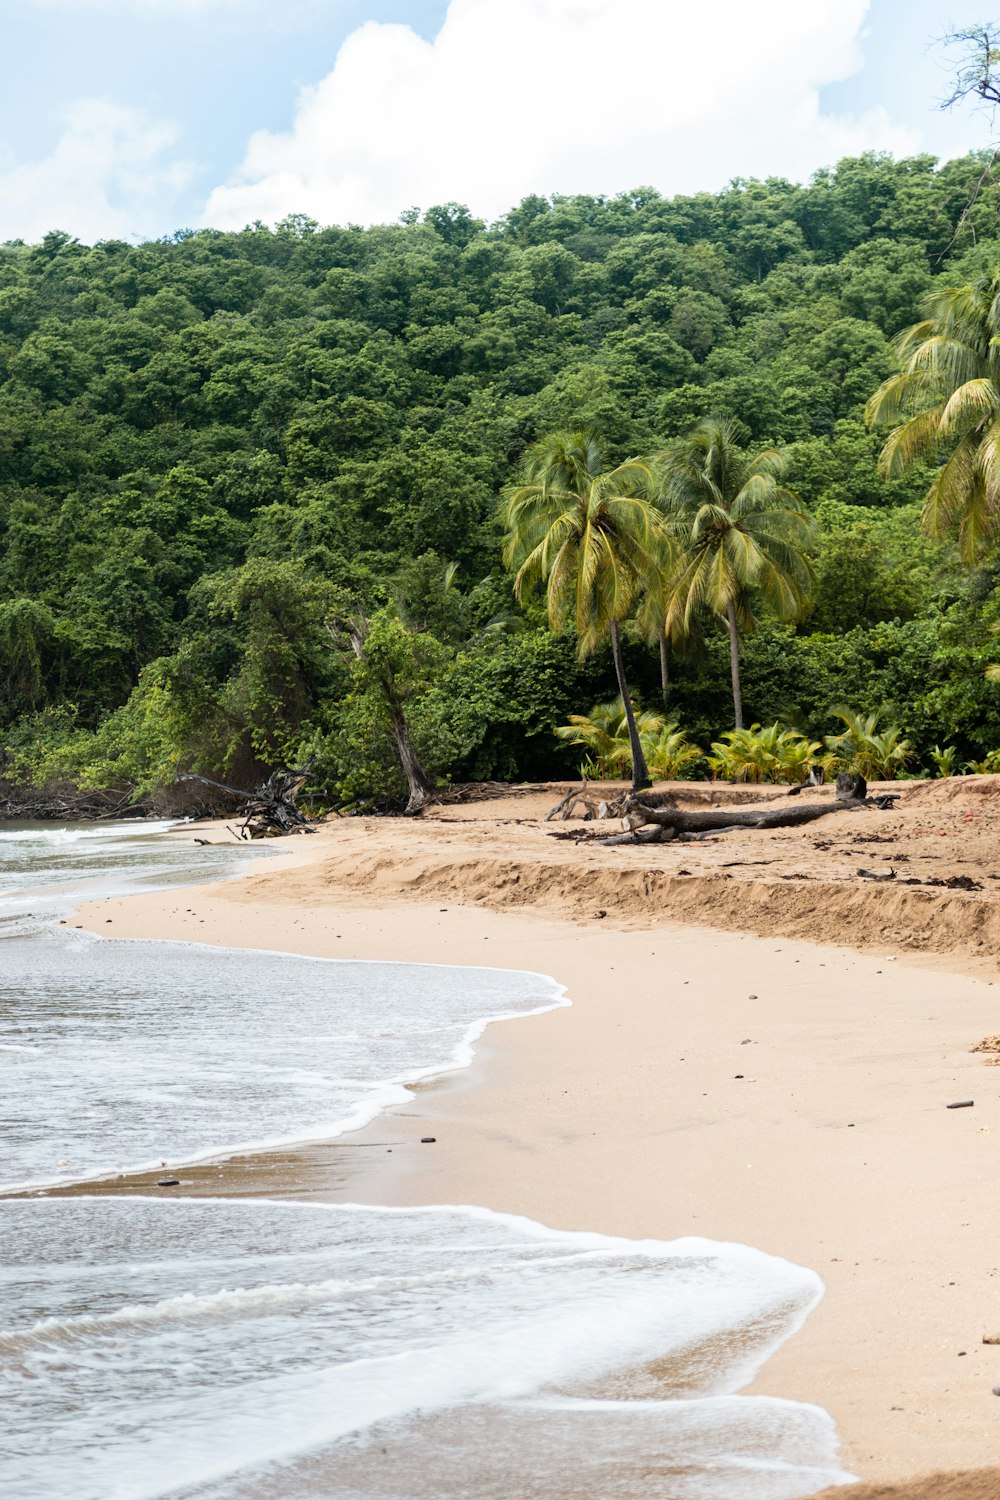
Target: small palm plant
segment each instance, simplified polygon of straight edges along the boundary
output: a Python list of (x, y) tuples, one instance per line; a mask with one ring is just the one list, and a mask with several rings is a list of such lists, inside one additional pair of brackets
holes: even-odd
[(894, 780), (914, 757), (913, 747), (898, 725), (889, 725), (880, 731), (879, 726), (885, 713), (884, 708), (868, 715), (862, 715), (842, 706), (833, 710), (834, 717), (838, 718), (845, 724), (845, 731), (839, 735), (826, 737), (826, 746), (845, 769), (860, 774), (867, 780)]
[(928, 753), (934, 765), (937, 776), (943, 779), (949, 778), (956, 774), (958, 751), (956, 746), (952, 745), (944, 747), (935, 744)]
[(685, 731), (674, 720), (664, 724), (656, 734), (643, 740), (648, 769), (654, 780), (673, 780), (682, 779), (686, 770), (696, 762), (703, 758), (703, 750), (689, 740)]
[[(570, 715), (568, 724), (556, 727), (555, 734), (562, 740), (583, 746), (588, 753), (587, 760), (581, 767), (581, 774), (593, 779), (615, 779), (632, 771), (632, 753), (628, 722), (624, 702), (620, 696), (613, 701), (595, 705), (587, 715)], [(662, 716), (635, 707), (635, 724), (643, 746), (652, 743), (665, 727)]]
[(971, 761), (966, 763), (966, 769), (973, 774), (995, 774), (1000, 771), (1000, 750), (991, 750), (981, 761)]
[(829, 758), (822, 755), (822, 745), (791, 729), (783, 729), (778, 722), (766, 727), (755, 724), (748, 729), (735, 729), (724, 734), (720, 741), (711, 743), (713, 753), (708, 762), (713, 774), (722, 779), (743, 782), (804, 782), (813, 765), (828, 766)]

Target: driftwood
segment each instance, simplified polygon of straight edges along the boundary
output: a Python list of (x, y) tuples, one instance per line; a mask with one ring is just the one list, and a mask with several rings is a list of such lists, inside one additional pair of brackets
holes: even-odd
[(581, 786), (572, 790), (547, 813), (544, 821), (548, 822), (557, 818), (564, 821), (581, 814), (585, 821), (622, 817), (629, 795), (626, 791), (611, 799), (592, 791), (585, 777)]
[[(573, 789), (546, 813), (544, 821), (560, 820), (564, 822), (582, 811), (583, 821), (620, 818), (625, 814), (633, 799), (632, 791), (624, 790), (615, 796), (602, 795), (592, 789), (588, 780), (584, 777), (581, 787)], [(670, 792), (647, 792), (642, 793), (642, 805), (652, 807), (677, 807), (676, 796)]]
[(311, 833), (315, 831), (310, 822), (295, 804), (308, 779), (309, 769), (296, 770), (280, 767), (275, 770), (262, 785), (253, 791), (247, 792), (199, 774), (190, 773), (176, 777), (178, 782), (196, 781), (231, 795), (244, 803), (243, 820), (237, 837), (244, 839), (279, 836), (298, 832)]
[(765, 829), (800, 826), (834, 812), (893, 804), (893, 796), (873, 798), (867, 797), (867, 784), (862, 776), (843, 775), (837, 778), (835, 801), (797, 802), (791, 805), (783, 798), (777, 803), (743, 809), (715, 808), (704, 810), (686, 810), (652, 805), (642, 793), (629, 797), (622, 820), (624, 833), (602, 841), (605, 846), (665, 842), (677, 839), (695, 840), (717, 833), (740, 828)]
[(81, 790), (68, 785), (51, 786), (41, 789), (20, 787), (3, 782), (0, 786), (0, 820), (37, 821), (92, 821), (140, 819), (149, 815), (149, 808), (145, 800), (135, 801), (133, 788), (115, 788), (103, 790)]

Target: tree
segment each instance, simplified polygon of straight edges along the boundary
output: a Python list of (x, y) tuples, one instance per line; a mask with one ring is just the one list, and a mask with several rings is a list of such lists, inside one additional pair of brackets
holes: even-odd
[(36, 708), (43, 700), (45, 692), (45, 661), (56, 633), (55, 620), (51, 610), (44, 604), (28, 598), (16, 598), (0, 602), (0, 663), (3, 669), (0, 673), (0, 701), (8, 707)]
[(600, 443), (593, 432), (558, 432), (534, 445), (526, 457), (525, 482), (513, 491), (506, 503), (504, 556), (507, 566), (515, 569), (515, 590), (519, 598), (534, 584), (545, 585), (550, 629), (557, 632), (571, 621), (575, 626), (581, 660), (610, 637), (617, 679), (625, 710), (632, 753), (633, 789), (650, 785), (625, 674), (620, 631), (646, 581), (656, 573), (665, 539), (662, 520), (653, 501), (655, 479), (650, 466), (633, 458), (608, 471)]
[(368, 619), (359, 611), (337, 626), (328, 627), (336, 645), (339, 630), (346, 634), (356, 659), (354, 681), (359, 694), (373, 700), (385, 725), (408, 788), (407, 815), (419, 812), (433, 797), (434, 781), (418, 757), (407, 715), (407, 709), (412, 700), (427, 690), (432, 674), (441, 664), (446, 652), (430, 635), (408, 631), (391, 608), (384, 608)]
[(978, 98), (992, 112), (1000, 103), (1000, 24), (991, 21), (978, 23), (967, 28), (950, 30), (941, 40), (942, 45), (960, 50), (951, 91), (941, 102), (941, 109), (946, 110), (972, 97)]
[(895, 342), (902, 370), (882, 383), (865, 407), (868, 424), (892, 426), (879, 460), (879, 472), (888, 479), (902, 478), (922, 462), (935, 460), (948, 446), (952, 451), (933, 478), (923, 502), (923, 524), (928, 533), (939, 540), (956, 534), (962, 559), (970, 564), (980, 559), (1000, 530), (1000, 271), (995, 270), (968, 286), (941, 289), (927, 298), (925, 319), (906, 330)]
[(726, 621), (729, 634), (732, 694), (736, 729), (744, 728), (740, 671), (740, 634), (750, 631), (756, 623), (755, 606), (763, 603), (781, 619), (796, 619), (808, 608), (811, 570), (803, 550), (813, 531), (801, 501), (781, 484), (790, 463), (786, 453), (771, 449), (747, 456), (738, 445), (735, 423), (715, 416), (702, 421), (689, 437), (667, 450), (656, 460), (664, 478), (664, 506), (680, 553), (673, 580), (666, 628), (690, 624), (701, 605)]

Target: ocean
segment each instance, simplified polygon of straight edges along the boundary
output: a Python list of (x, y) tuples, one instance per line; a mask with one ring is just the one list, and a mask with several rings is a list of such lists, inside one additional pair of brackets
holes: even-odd
[(835, 1425), (821, 1408), (738, 1393), (773, 1351), (800, 1326), (823, 1292), (816, 1273), (744, 1246), (691, 1239), (641, 1242), (559, 1231), (471, 1206), (400, 1210), (336, 1204), (112, 1196), (43, 1197), (43, 1187), (192, 1162), (286, 1143), (333, 1138), (407, 1096), (407, 1084), (465, 1064), (488, 1022), (569, 1003), (555, 979), (508, 970), (306, 959), (289, 955), (92, 937), (72, 927), (73, 899), (235, 875), (256, 855), (238, 847), (198, 848), (156, 826), (0, 829), (0, 1189), (23, 1194), (0, 1199), (0, 1492), (6, 1500), (390, 1500), (591, 1497), (652, 1500), (791, 1500), (848, 1478), (838, 1466)]

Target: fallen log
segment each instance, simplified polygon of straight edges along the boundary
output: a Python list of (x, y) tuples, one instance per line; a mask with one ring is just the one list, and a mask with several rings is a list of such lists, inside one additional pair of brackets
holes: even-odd
[(631, 843), (667, 842), (676, 839), (697, 839), (712, 833), (719, 833), (741, 828), (764, 829), (800, 826), (837, 811), (851, 811), (878, 806), (882, 799), (867, 798), (867, 784), (861, 776), (838, 776), (835, 801), (788, 804), (783, 797), (779, 802), (745, 809), (717, 808), (699, 811), (650, 805), (641, 794), (629, 797), (622, 821), (624, 834), (602, 841), (608, 847)]

